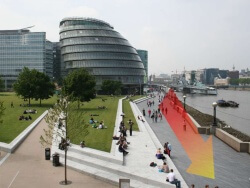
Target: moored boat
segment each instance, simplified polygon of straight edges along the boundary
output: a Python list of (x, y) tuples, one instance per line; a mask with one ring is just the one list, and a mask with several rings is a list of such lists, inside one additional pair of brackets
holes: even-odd
[(217, 102), (218, 106), (223, 107), (229, 107), (230, 105), (227, 101), (223, 100), (217, 100)]
[(227, 101), (228, 104), (229, 102), (230, 107), (238, 107), (239, 105), (239, 104), (233, 101)]

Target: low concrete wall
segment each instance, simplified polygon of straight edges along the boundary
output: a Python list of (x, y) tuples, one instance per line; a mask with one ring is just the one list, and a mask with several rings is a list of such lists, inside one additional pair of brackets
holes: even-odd
[(250, 146), (250, 142), (243, 142), (237, 138), (234, 137), (228, 133), (222, 130), (223, 129), (216, 128), (215, 136), (217, 137), (230, 146), (236, 150), (236, 151), (241, 152), (248, 152), (249, 154)]
[(22, 132), (9, 144), (4, 143), (0, 142), (0, 150), (4, 151), (8, 153), (13, 153), (15, 150), (25, 139), (39, 123), (45, 116), (48, 112), (48, 110), (47, 110), (39, 117), (29, 126)]

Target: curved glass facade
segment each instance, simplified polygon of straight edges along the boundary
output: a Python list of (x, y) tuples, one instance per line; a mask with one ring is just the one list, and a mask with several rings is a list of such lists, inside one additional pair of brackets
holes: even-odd
[(135, 48), (131, 46), (129, 42), (109, 24), (100, 20), (89, 18), (65, 18), (60, 23), (60, 39), (62, 60), (66, 70), (69, 71), (83, 67), (87, 69), (90, 73), (96, 77), (97, 85), (98, 90), (103, 80), (114, 80), (121, 81), (125, 87), (133, 86), (139, 87), (143, 82), (145, 74), (145, 68)]

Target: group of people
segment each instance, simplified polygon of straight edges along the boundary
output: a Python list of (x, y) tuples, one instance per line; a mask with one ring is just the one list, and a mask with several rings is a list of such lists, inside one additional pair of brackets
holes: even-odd
[(170, 152), (171, 154), (172, 147), (170, 143), (168, 142), (167, 141), (164, 145), (164, 154), (166, 154), (170, 157), (171, 157)]
[(92, 126), (94, 128), (99, 129), (103, 129), (108, 127), (106, 126), (104, 126), (104, 121), (100, 121), (99, 125), (97, 126), (98, 121), (96, 119), (95, 121), (93, 117), (91, 117), (91, 120), (90, 118), (89, 122)]
[[(127, 136), (127, 129), (123, 120), (122, 122), (121, 120), (119, 128), (120, 136), (118, 137), (114, 136), (113, 138), (114, 140), (118, 140), (119, 141), (115, 144), (119, 145), (118, 150), (124, 154), (122, 155), (127, 155), (129, 152), (125, 150), (128, 149), (128, 144), (129, 146), (130, 142), (128, 142), (126, 138)], [(129, 119), (128, 124), (129, 128), (130, 136), (132, 136), (133, 126), (134, 123), (133, 123), (131, 119)]]
[(28, 114), (28, 113), (32, 114), (36, 114), (37, 112), (37, 110), (33, 109), (27, 109), (29, 110), (24, 110), (23, 114)]
[(159, 117), (160, 121), (162, 121), (162, 112), (161, 114), (159, 107), (157, 110), (153, 110), (153, 114), (150, 108), (148, 111), (148, 114), (149, 116), (152, 120), (152, 122), (156, 122), (157, 123)]
[[(180, 188), (181, 186), (181, 184), (179, 180), (177, 180), (173, 171), (173, 169), (170, 170), (168, 164), (167, 166), (166, 158), (161, 151), (161, 148), (158, 148), (156, 152), (156, 158), (159, 159), (163, 160), (163, 165), (159, 165), (158, 168), (160, 173), (161, 172), (168, 173), (166, 181), (172, 184), (175, 184), (177, 188)], [(171, 147), (170, 142), (169, 144), (168, 142), (164, 144), (164, 153), (170, 155)]]
[[(120, 124), (119, 128), (119, 132), (125, 136), (127, 136), (127, 128), (124, 123), (124, 121), (121, 121)], [(133, 123), (131, 119), (129, 119), (128, 124), (129, 128), (130, 136), (132, 136), (133, 128), (134, 123)]]
[(21, 115), (20, 117), (19, 115), (19, 120), (32, 120), (32, 118), (29, 114), (29, 116), (25, 116)]
[(154, 106), (154, 100), (152, 101), (147, 101), (147, 106), (149, 107)]

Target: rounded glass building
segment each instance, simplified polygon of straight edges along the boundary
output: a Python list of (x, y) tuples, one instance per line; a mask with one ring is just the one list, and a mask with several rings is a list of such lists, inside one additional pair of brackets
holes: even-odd
[(109, 24), (103, 21), (91, 18), (64, 18), (60, 23), (60, 37), (62, 61), (67, 72), (82, 67), (86, 68), (96, 78), (97, 90), (100, 90), (101, 83), (105, 80), (114, 80), (121, 81), (125, 90), (128, 91), (132, 88), (138, 88), (138, 90), (143, 83), (145, 74), (145, 70), (142, 62), (135, 48), (131, 46), (129, 42)]

